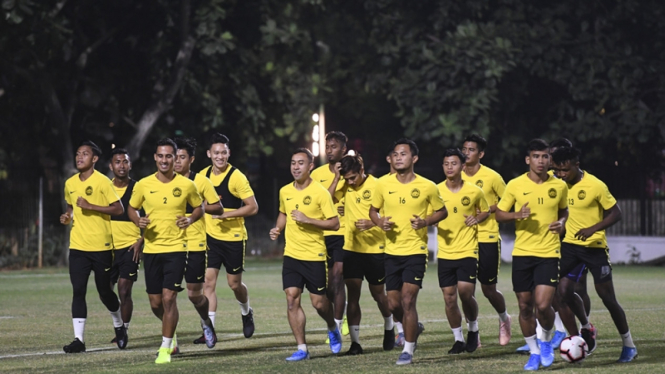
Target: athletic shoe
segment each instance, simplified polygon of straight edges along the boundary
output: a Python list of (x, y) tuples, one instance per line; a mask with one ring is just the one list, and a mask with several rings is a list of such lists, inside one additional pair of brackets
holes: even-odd
[(556, 331), (555, 332), (551, 340), (551, 345), (554, 349), (558, 349), (563, 339), (567, 336), (566, 332)]
[(193, 341), (193, 344), (206, 344), (205, 336), (203, 335)]
[(395, 347), (403, 347), (405, 342), (405, 337), (403, 332), (399, 333), (395, 337)]
[(412, 364), (413, 355), (412, 355), (407, 352), (402, 352), (399, 357), (396, 363), (398, 365), (405, 365)]
[(346, 315), (343, 318), (343, 320), (341, 330), (342, 335), (345, 336), (349, 335), (349, 327)]
[(540, 357), (540, 361), (543, 367), (547, 367), (551, 366), (554, 360), (554, 354), (551, 342), (547, 342), (543, 341), (540, 344), (540, 348), (541, 352)]
[(418, 322), (417, 333), (416, 337), (416, 341), (414, 343), (414, 352), (416, 348), (417, 350), (418, 339), (419, 337), (425, 329), (424, 325), (420, 322)]
[(475, 351), (478, 347), (478, 341), (479, 333), (478, 331), (474, 332), (469, 331), (467, 335), (466, 348), (465, 346), (466, 351), (470, 353)]
[(541, 361), (541, 356), (537, 354), (531, 354), (528, 361), (524, 366), (524, 370), (534, 371), (539, 369)]
[(255, 328), (253, 317), (253, 309), (249, 307), (249, 313), (246, 315), (242, 315), (243, 329), (243, 335), (244, 333), (245, 338), (249, 338), (254, 334)]
[(620, 357), (617, 362), (621, 363), (625, 363), (630, 362), (634, 359), (637, 358), (638, 354), (637, 350), (635, 347), (631, 347), (623, 346), (622, 351)]
[(394, 328), (389, 330), (384, 330), (383, 346), (383, 350), (385, 351), (389, 351), (393, 349), (396, 345), (396, 341), (394, 332)]
[(580, 336), (584, 339), (587, 344), (588, 348), (588, 352), (590, 353), (594, 352), (597, 346), (595, 337), (596, 335), (596, 330), (595, 328), (592, 324), (590, 329), (584, 329), (586, 328), (581, 329), (580, 334)]
[(179, 349), (177, 338), (177, 335), (174, 333), (170, 349), (170, 355), (176, 355), (181, 353)]
[(328, 336), (330, 341), (329, 345), (331, 350), (333, 354), (337, 354), (341, 351), (342, 345), (342, 338), (340, 332), (338, 328), (336, 328), (335, 331), (328, 331)]
[(499, 322), (500, 322), (499, 329), (499, 342), (501, 346), (506, 346), (504, 345), (510, 344), (509, 343), (511, 339), (511, 326), (512, 320), (511, 316), (508, 316), (508, 319), (504, 322), (503, 323), (500, 319)]
[(516, 349), (516, 353), (521, 354), (530, 354), (530, 349), (528, 345), (529, 344), (526, 344)]
[(69, 344), (70, 345), (64, 345), (63, 349), (65, 353), (76, 353), (85, 352), (86, 350), (85, 344), (82, 342), (77, 338), (74, 338), (76, 339)]
[(128, 338), (127, 329), (123, 326), (115, 328), (115, 332), (116, 336), (115, 340), (117, 345), (119, 349), (125, 349), (127, 345), (128, 341)]
[(299, 351), (294, 352), (291, 356), (286, 358), (286, 361), (295, 361), (308, 360), (310, 357), (308, 352), (301, 350), (297, 350)]
[(155, 363), (158, 364), (170, 363), (171, 361), (171, 349), (169, 348), (159, 348), (157, 358), (155, 359)]
[(453, 346), (448, 352), (448, 354), (460, 354), (466, 352), (466, 345), (464, 342), (460, 341), (455, 341), (454, 345)]
[(348, 356), (353, 355), (358, 355), (363, 354), (363, 350), (360, 344), (356, 343), (357, 342), (352, 342), (349, 351), (348, 351), (344, 354)]
[(217, 341), (217, 337), (214, 328), (210, 319), (208, 319), (207, 322), (202, 322), (201, 325), (203, 330), (203, 334), (205, 339), (206, 346), (210, 349), (214, 348), (214, 345), (215, 347)]
[(117, 343), (117, 339), (115, 336), (111, 341), (110, 343), (112, 344), (116, 344)]

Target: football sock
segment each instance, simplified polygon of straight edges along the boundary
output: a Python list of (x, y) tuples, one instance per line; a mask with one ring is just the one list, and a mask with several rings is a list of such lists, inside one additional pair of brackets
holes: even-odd
[(465, 342), (465, 340), (463, 334), (463, 328), (461, 327), (457, 327), (459, 328), (453, 328), (451, 329), (453, 333), (455, 341), (458, 341)]
[(249, 297), (245, 303), (239, 302), (239, 304), (241, 308), (241, 314), (245, 316), (249, 314), (250, 310)]
[(397, 329), (398, 333), (402, 333), (402, 334), (404, 333), (403, 326), (401, 322), (394, 322), (394, 324)]
[(298, 347), (297, 345), (298, 350), (303, 350), (301, 351), (307, 352), (307, 345), (305, 344), (298, 344)]
[(565, 328), (558, 312), (555, 312), (555, 319), (554, 326), (555, 324), (556, 331), (565, 332), (566, 332), (566, 330)]
[(208, 315), (211, 321), (212, 321), (213, 327), (215, 326), (215, 322), (216, 312), (208, 312)]
[(502, 323), (503, 322), (507, 322), (510, 316), (507, 312), (507, 308), (504, 312), (500, 313), (499, 312), (499, 317)]
[(633, 342), (631, 332), (629, 331), (625, 334), (621, 334), (622, 342), (623, 340), (623, 345), (631, 348), (635, 348), (635, 346)]
[(359, 338), (359, 325), (351, 325), (353, 326), (349, 326), (349, 330), (351, 338), (351, 341), (359, 344), (360, 343)]
[(73, 318), (73, 323), (75, 338), (77, 338), (82, 342), (84, 342), (84, 332), (85, 328), (86, 318)]
[(161, 348), (171, 348), (171, 343), (172, 345), (173, 338), (168, 338), (164, 336), (163, 335), (161, 346)]
[(525, 340), (529, 348), (531, 354), (536, 354), (540, 355), (540, 349), (537, 342), (536, 337), (536, 335), (534, 335), (529, 337), (525, 337)]
[(542, 332), (542, 338), (541, 340), (545, 342), (550, 342), (552, 339), (554, 330), (547, 330), (543, 329)]
[(413, 355), (415, 344), (415, 342), (405, 342), (403, 350), (403, 352), (410, 353), (408, 354)]
[(393, 320), (393, 316), (392, 315), (388, 317), (384, 317), (384, 329), (387, 330), (393, 330), (395, 324)]
[(469, 321), (468, 324), (468, 331), (473, 332), (477, 332), (478, 330), (478, 324), (477, 320), (473, 321)]
[(114, 327), (117, 328), (123, 326), (123, 322), (120, 309), (119, 307), (118, 310), (114, 312), (110, 312), (110, 314), (112, 318)]

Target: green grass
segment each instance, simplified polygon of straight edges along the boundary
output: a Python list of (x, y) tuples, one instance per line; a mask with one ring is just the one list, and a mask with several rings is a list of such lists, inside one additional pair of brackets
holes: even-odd
[[(174, 357), (171, 365), (154, 365), (155, 353), (161, 342), (161, 323), (151, 314), (142, 277), (134, 288), (135, 311), (130, 330), (129, 347), (122, 352), (109, 343), (113, 336), (110, 317), (98, 298), (92, 277), (89, 283), (86, 337), (87, 353), (64, 355), (61, 348), (73, 339), (70, 310), (71, 288), (66, 269), (50, 269), (35, 271), (0, 272), (0, 371), (16, 373), (126, 372), (139, 373), (166, 372), (208, 373), (213, 371), (265, 373), (335, 373), (391, 372), (418, 373), (501, 373), (521, 371), (527, 357), (513, 353), (524, 341), (519, 330), (515, 297), (511, 290), (509, 265), (501, 269), (499, 288), (506, 297), (509, 311), (514, 317), (512, 342), (504, 348), (498, 345), (498, 324), (496, 314), (479, 290), (481, 348), (474, 353), (452, 356), (445, 354), (454, 341), (445, 317), (443, 298), (436, 279), (436, 265), (431, 265), (418, 301), (419, 318), (427, 327), (419, 342), (413, 366), (395, 367), (399, 351), (383, 352), (381, 346), (383, 320), (365, 288), (361, 302), (363, 315), (361, 338), (366, 354), (354, 357), (333, 357), (325, 341), (325, 324), (316, 314), (305, 295), (304, 309), (308, 318), (307, 335), (312, 361), (288, 363), (283, 360), (295, 350), (295, 343), (286, 318), (286, 302), (281, 286), (281, 264), (277, 262), (249, 262), (244, 279), (250, 291), (251, 303), (255, 311), (256, 333), (250, 340), (242, 337), (239, 307), (223, 280), (218, 285), (219, 307), (217, 320), (218, 344), (213, 350), (190, 343), (201, 334), (198, 317), (184, 292), (179, 297), (180, 320), (178, 335), (182, 355)], [(621, 349), (621, 341), (608, 313), (592, 289), (592, 321), (599, 330), (598, 350), (580, 365), (571, 365), (558, 358), (550, 369), (563, 373), (578, 372), (601, 373), (665, 373), (665, 337), (663, 327), (665, 320), (665, 273), (662, 268), (636, 267), (615, 267), (614, 276), (618, 298), (625, 310), (640, 357), (631, 364), (615, 364)], [(345, 337), (343, 351), (349, 348), (349, 337)]]

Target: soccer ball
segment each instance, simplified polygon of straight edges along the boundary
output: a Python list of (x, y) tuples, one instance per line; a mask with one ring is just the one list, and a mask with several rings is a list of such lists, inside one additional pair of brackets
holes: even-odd
[(570, 363), (578, 363), (584, 360), (589, 353), (587, 344), (583, 338), (579, 336), (569, 336), (562, 340), (559, 349), (561, 357), (566, 361)]

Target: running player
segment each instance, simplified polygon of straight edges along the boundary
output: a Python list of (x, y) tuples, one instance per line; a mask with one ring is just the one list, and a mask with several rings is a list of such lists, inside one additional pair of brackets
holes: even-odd
[[(220, 215), (212, 215), (206, 214), (205, 220), (208, 251), (208, 263), (205, 278), (204, 292), (209, 301), (209, 310), (208, 314), (214, 325), (217, 307), (216, 285), (221, 267), (225, 266), (227, 282), (240, 306), (243, 326), (243, 333), (246, 338), (251, 337), (254, 333), (255, 328), (253, 316), (253, 310), (250, 306), (248, 290), (242, 279), (242, 274), (244, 270), (245, 248), (247, 237), (247, 231), (244, 224), (244, 218), (254, 215), (258, 212), (258, 206), (252, 189), (245, 175), (229, 163), (231, 152), (229, 139), (224, 134), (214, 133), (211, 138), (207, 156), (211, 159), (212, 165), (201, 170), (200, 174), (210, 179), (224, 207), (224, 213)], [(203, 336), (193, 342), (201, 345), (205, 340)]]
[(287, 303), (287, 316), (298, 347), (297, 351), (285, 360), (296, 361), (310, 359), (305, 337), (305, 315), (301, 305), (301, 295), (305, 285), (309, 291), (312, 305), (327, 324), (331, 351), (335, 354), (340, 353), (342, 346), (342, 340), (339, 328), (334, 319), (332, 305), (326, 295), (327, 278), (326, 249), (323, 230), (338, 230), (339, 220), (329, 193), (322, 185), (313, 182), (310, 173), (314, 165), (313, 156), (309, 150), (300, 147), (292, 155), (290, 168), (294, 181), (281, 188), (279, 196), (279, 214), (274, 228), (270, 230), (270, 238), (275, 241), (286, 228), (282, 277)]
[[(448, 211), (448, 217), (437, 224), (438, 252), (438, 272), (439, 282), (444, 298), (446, 315), (455, 339), (454, 345), (447, 353), (458, 354), (465, 352), (474, 352), (478, 346), (478, 305), (475, 298), (475, 287), (478, 270), (478, 225), (489, 216), (490, 209), (483, 192), (479, 187), (463, 180), (461, 174), (466, 161), (465, 155), (458, 149), (446, 149), (443, 158), (443, 170), (447, 179), (436, 186)], [(466, 342), (463, 335), (462, 317), (458, 304), (458, 294), (461, 301), (465, 317), (468, 322), (468, 332)]]
[[(579, 167), (579, 151), (573, 148), (563, 147), (552, 153), (554, 168), (559, 178), (567, 183), (569, 189), (568, 196), (570, 215), (566, 223), (566, 232), (561, 249), (561, 269), (562, 275), (582, 263), (589, 269), (593, 276), (597, 293), (608, 310), (623, 341), (623, 348), (618, 362), (629, 362), (637, 357), (637, 350), (633, 342), (624, 311), (616, 299), (612, 279), (612, 269), (609, 258), (609, 252), (604, 230), (619, 221), (622, 215), (621, 210), (606, 185), (602, 181)], [(571, 279), (563, 278), (559, 286), (559, 292), (571, 308), (575, 307), (574, 298), (575, 284)], [(586, 341), (593, 332), (591, 324), (587, 323), (581, 330)]]
[[(394, 143), (392, 162), (397, 174), (383, 180), (377, 184), (369, 215), (374, 224), (378, 226), (386, 232), (385, 264), (386, 272), (386, 286), (390, 310), (404, 326), (405, 338), (404, 348), (395, 364), (402, 365), (411, 364), (418, 335), (418, 316), (416, 306), (417, 297), (426, 271), (428, 251), (427, 244), (427, 225), (434, 225), (446, 217), (447, 213), (442, 200), (434, 183), (414, 173), (414, 165), (418, 160), (418, 147), (411, 139), (400, 139)], [(435, 212), (429, 216), (425, 216), (429, 205)], [(384, 215), (380, 217), (379, 212), (383, 207)]]
[[(174, 172), (177, 145), (169, 138), (158, 141), (154, 158), (158, 171), (142, 179), (135, 185), (128, 209), (130, 219), (139, 227), (144, 230), (144, 257), (146, 290), (148, 294), (152, 311), (162, 322), (162, 341), (155, 363), (160, 364), (171, 362), (171, 355), (175, 349), (174, 338), (179, 316), (176, 300), (178, 292), (183, 291), (181, 286), (187, 259), (187, 244), (186, 229), (203, 215), (202, 200), (193, 181)], [(186, 217), (186, 208), (188, 204), (194, 208), (190, 216)], [(145, 216), (139, 217), (137, 209), (144, 208)]]
[(75, 339), (69, 344), (63, 347), (64, 353), (77, 353), (86, 351), (84, 335), (87, 313), (86, 294), (88, 280), (92, 270), (95, 274), (95, 284), (101, 300), (111, 314), (115, 331), (118, 347), (123, 350), (127, 344), (127, 334), (123, 323), (119, 302), (117, 296), (110, 287), (110, 271), (113, 263), (112, 230), (109, 216), (122, 214), (124, 209), (108, 178), (94, 168), (102, 153), (100, 148), (92, 141), (85, 141), (77, 148), (75, 160), (78, 172), (65, 182), (64, 194), (67, 205), (66, 212), (59, 217), (62, 225), (72, 224), (69, 249), (69, 272), (73, 290), (73, 296), (71, 308)]
[[(567, 206), (567, 188), (564, 182), (550, 176), (548, 172), (550, 157), (547, 143), (540, 139), (534, 139), (528, 143), (525, 161), (529, 168), (528, 172), (510, 181), (497, 207), (496, 218), (498, 222), (506, 222), (515, 221), (516, 238), (513, 251), (513, 264), (512, 279), (520, 310), (520, 326), (531, 353), (524, 370), (538, 370), (540, 365), (550, 367), (554, 360), (553, 348), (551, 344), (555, 317), (552, 302), (559, 279), (559, 270), (560, 246), (559, 235), (563, 230), (568, 213)], [(540, 345), (536, 340), (536, 324), (533, 307), (544, 331)]]

